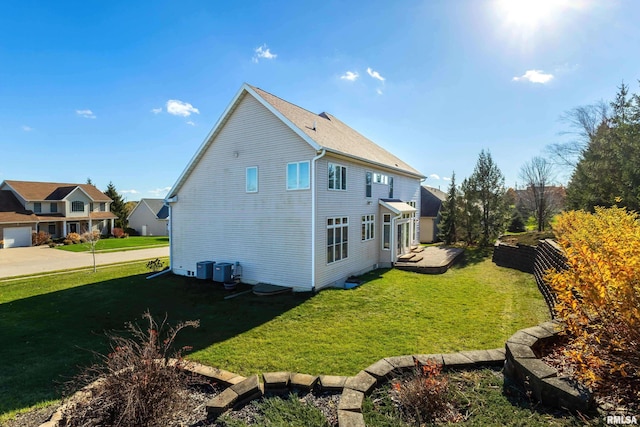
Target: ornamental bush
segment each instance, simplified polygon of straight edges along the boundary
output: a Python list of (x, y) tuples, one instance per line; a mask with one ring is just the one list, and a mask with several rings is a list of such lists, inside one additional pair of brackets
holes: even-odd
[(557, 312), (566, 325), (569, 342), (564, 354), (574, 367), (578, 379), (596, 391), (612, 390), (621, 387), (631, 392), (631, 399), (640, 399), (640, 395), (634, 396), (640, 388), (640, 221), (637, 213), (616, 206), (609, 208), (596, 208), (594, 215), (580, 210), (561, 214), (554, 229), (559, 244), (565, 252), (569, 269), (564, 271), (548, 273), (547, 278), (557, 294)]

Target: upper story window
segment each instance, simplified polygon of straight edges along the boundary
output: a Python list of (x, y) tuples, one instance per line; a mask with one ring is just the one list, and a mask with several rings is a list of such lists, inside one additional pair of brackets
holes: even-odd
[(310, 172), (309, 161), (303, 161), (301, 162), (293, 162), (287, 164), (287, 190), (291, 190), (310, 189)]
[(101, 212), (105, 212), (106, 210), (106, 204), (105, 202), (101, 202), (99, 206), (99, 208)]
[(92, 212), (94, 211), (94, 203), (90, 203), (90, 206), (89, 211)]
[(346, 182), (347, 176), (346, 171), (346, 167), (330, 163), (329, 162), (328, 167), (328, 188), (338, 190), (346, 190)]
[(258, 192), (258, 167), (246, 167), (246, 193), (253, 193)]
[(386, 175), (381, 173), (374, 173), (373, 176), (374, 183), (383, 184), (388, 184), (388, 179), (390, 178)]
[(365, 194), (368, 198), (372, 197), (372, 186), (373, 176), (372, 172), (366, 172), (365, 187)]
[(73, 201), (71, 207), (71, 211), (74, 212), (84, 212), (84, 202), (80, 201)]
[(42, 211), (42, 209), (41, 202), (34, 202), (34, 212), (37, 213), (41, 213)]
[(389, 183), (389, 198), (393, 198), (394, 189), (393, 182), (393, 177), (389, 177), (388, 181)]
[(57, 213), (58, 209), (57, 208), (57, 203), (50, 203), (50, 212), (53, 213)]

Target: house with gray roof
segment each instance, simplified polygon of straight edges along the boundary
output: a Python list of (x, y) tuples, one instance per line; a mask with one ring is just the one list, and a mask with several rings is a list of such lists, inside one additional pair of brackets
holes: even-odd
[(342, 286), (347, 278), (380, 267), (389, 267), (419, 242), (419, 214), (422, 173), (351, 128), (329, 113), (314, 113), (251, 85), (243, 84), (164, 200), (170, 209), (170, 268), (177, 275), (195, 276), (198, 264), (204, 261), (238, 263), (242, 270), (242, 280), (249, 284), (266, 283), (309, 291), (331, 286)]
[(32, 232), (45, 231), (53, 237), (62, 237), (72, 232), (81, 233), (92, 230), (106, 234), (113, 226), (117, 216), (110, 211), (111, 199), (93, 185), (9, 180), (5, 180), (0, 185), (0, 240), (4, 240), (4, 247), (31, 246)]
[(439, 230), (438, 226), (440, 219), (440, 212), (442, 207), (442, 203), (446, 200), (447, 194), (439, 189), (428, 186), (421, 186), (421, 193), (420, 226), (420, 243), (432, 243), (438, 241), (438, 237)]
[(164, 203), (164, 199), (143, 198), (138, 202), (129, 215), (128, 220), (129, 227), (135, 229), (140, 236), (168, 236), (168, 208)]

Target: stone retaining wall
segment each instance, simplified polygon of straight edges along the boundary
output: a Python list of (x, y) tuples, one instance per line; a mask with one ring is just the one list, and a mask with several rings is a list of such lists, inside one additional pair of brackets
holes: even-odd
[(531, 246), (518, 244), (516, 245), (511, 245), (501, 242), (498, 240), (495, 245), (492, 260), (496, 265), (519, 270), (524, 272), (533, 274), (534, 270), (534, 264), (536, 256), (536, 246)]
[(556, 296), (552, 289), (544, 280), (544, 276), (548, 270), (552, 269), (556, 271), (560, 271), (567, 268), (566, 259), (564, 253), (557, 243), (551, 239), (540, 240), (537, 246), (521, 245), (522, 244), (510, 245), (497, 241), (495, 245), (492, 261), (497, 265), (533, 274), (537, 285), (549, 309), (552, 318), (556, 318), (555, 306), (557, 302)]
[(510, 337), (505, 345), (506, 353), (506, 359), (504, 369), (505, 376), (521, 383), (530, 391), (536, 400), (548, 406), (567, 409), (573, 412), (578, 411), (584, 413), (593, 408), (593, 400), (591, 394), (585, 389), (576, 385), (567, 379), (559, 376), (557, 370), (540, 359), (536, 353), (537, 348), (546, 340), (554, 339), (561, 329), (561, 325), (555, 321), (543, 323), (537, 326), (521, 330)]

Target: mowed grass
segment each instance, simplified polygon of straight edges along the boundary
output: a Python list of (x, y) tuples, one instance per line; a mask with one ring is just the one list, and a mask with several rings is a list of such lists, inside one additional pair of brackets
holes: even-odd
[[(131, 236), (126, 238), (110, 238), (100, 239), (96, 244), (96, 251), (113, 251), (135, 249), (150, 247), (169, 246), (169, 237), (165, 236)], [(88, 244), (75, 244), (71, 245), (58, 246), (57, 249), (73, 252), (89, 252), (90, 248)]]
[(91, 351), (108, 351), (104, 331), (122, 330), (126, 321), (136, 321), (147, 308), (157, 317), (168, 315), (170, 321), (200, 319), (201, 327), (196, 330), (185, 330), (178, 345), (193, 345), (191, 359), (243, 374), (282, 370), (318, 374), (352, 375), (382, 357), (407, 354), (446, 352), (502, 347), (506, 339), (517, 330), (547, 320), (548, 313), (531, 275), (495, 266), (489, 259), (475, 255), (468, 258), (468, 263), (454, 268), (442, 275), (423, 275), (395, 270), (379, 270), (365, 276), (366, 283), (353, 290), (325, 290), (317, 294), (292, 294), (264, 297), (247, 294), (224, 300), (229, 293), (211, 282), (169, 275), (146, 281), (145, 263), (102, 269), (96, 273), (82, 272), (15, 281), (0, 281), (0, 359), (4, 363), (0, 372), (0, 415), (9, 413), (60, 397), (60, 385), (92, 361)]

